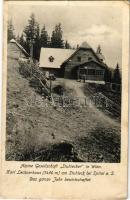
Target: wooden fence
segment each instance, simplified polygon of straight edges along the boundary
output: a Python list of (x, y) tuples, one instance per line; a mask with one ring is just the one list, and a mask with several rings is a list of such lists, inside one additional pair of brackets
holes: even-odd
[(87, 85), (87, 90), (88, 90), (90, 94), (90, 98), (91, 100), (95, 105), (97, 107), (102, 109), (108, 113), (113, 114), (115, 116), (120, 118), (121, 114), (121, 106), (116, 103), (110, 99), (101, 92), (96, 92), (91, 88), (88, 86)]
[(19, 64), (20, 64), (19, 70), (20, 74), (24, 76), (24, 77), (29, 79), (31, 83), (32, 78), (33, 79), (34, 78), (36, 82), (38, 82), (37, 86), (36, 84), (35, 86), (39, 89), (42, 91), (40, 92), (44, 91), (50, 100), (51, 100), (54, 106), (54, 101), (51, 93), (50, 92), (50, 86), (47, 79), (46, 78), (44, 74), (40, 71), (39, 67), (32, 63), (29, 63), (22, 61), (19, 60)]

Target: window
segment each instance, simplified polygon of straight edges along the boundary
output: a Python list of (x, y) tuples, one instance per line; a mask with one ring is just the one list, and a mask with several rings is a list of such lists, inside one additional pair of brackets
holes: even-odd
[(88, 57), (88, 61), (92, 60), (92, 57)]
[(85, 74), (85, 69), (80, 69), (80, 74)]
[(88, 69), (88, 75), (95, 75), (95, 69)]
[(103, 71), (101, 70), (96, 70), (96, 75), (103, 75)]
[(78, 63), (79, 62), (81, 62), (81, 57), (79, 55), (77, 58)]

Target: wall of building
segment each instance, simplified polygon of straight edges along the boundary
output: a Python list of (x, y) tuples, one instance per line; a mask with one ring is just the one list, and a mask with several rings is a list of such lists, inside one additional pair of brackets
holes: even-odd
[(24, 58), (26, 58), (25, 54), (24, 54), (20, 48), (14, 43), (9, 43), (8, 46), (8, 50), (7, 54), (8, 52), (8, 57), (18, 59), (21, 57)]
[(103, 70), (104, 72), (105, 68), (104, 68), (97, 63), (93, 62), (88, 63), (81, 66), (84, 67), (85, 67), (85, 66), (89, 68), (89, 67), (97, 70)]
[[(73, 78), (73, 75), (71, 73), (74, 67), (78, 65), (80, 65), (88, 61), (89, 61), (90, 58), (95, 61), (96, 61), (100, 62), (99, 61), (92, 51), (91, 49), (81, 49), (70, 59), (71, 60), (67, 62), (65, 68), (65, 72), (64, 76), (68, 78)], [(81, 60), (78, 59), (81, 58)]]
[(105, 68), (102, 67), (96, 63), (92, 62), (88, 63), (87, 64), (82, 66), (78, 69), (80, 69), (80, 75), (82, 79), (82, 75), (85, 75), (85, 79), (88, 80), (103, 81), (104, 81), (104, 78)]
[(45, 75), (47, 71), (48, 72), (51, 74), (53, 74), (57, 77), (60, 77), (60, 71), (62, 70), (58, 69), (51, 68), (47, 68), (43, 67), (45, 68), (40, 67), (40, 69)]

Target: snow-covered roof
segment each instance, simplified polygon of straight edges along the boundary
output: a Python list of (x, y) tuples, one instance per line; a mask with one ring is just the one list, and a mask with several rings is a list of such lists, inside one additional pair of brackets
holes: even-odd
[(15, 43), (25, 54), (25, 55), (29, 56), (29, 55), (26, 51), (15, 39), (12, 39), (11, 38), (10, 43)]
[(39, 63), (40, 61), (40, 67), (49, 68), (60, 68), (61, 65), (76, 51), (71, 49), (67, 49), (51, 48), (41, 48), (40, 58)]

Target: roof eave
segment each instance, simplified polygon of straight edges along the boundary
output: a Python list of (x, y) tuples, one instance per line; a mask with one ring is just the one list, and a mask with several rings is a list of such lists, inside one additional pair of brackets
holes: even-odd
[(39, 66), (39, 68), (43, 68), (47, 69), (45, 68), (52, 69), (61, 69), (61, 67), (55, 67), (45, 66), (47, 67), (43, 66)]
[(93, 60), (89, 61), (83, 63), (77, 66), (81, 66), (89, 63), (92, 62), (96, 63), (104, 68), (108, 67), (107, 66), (106, 64), (100, 63), (96, 61)]

